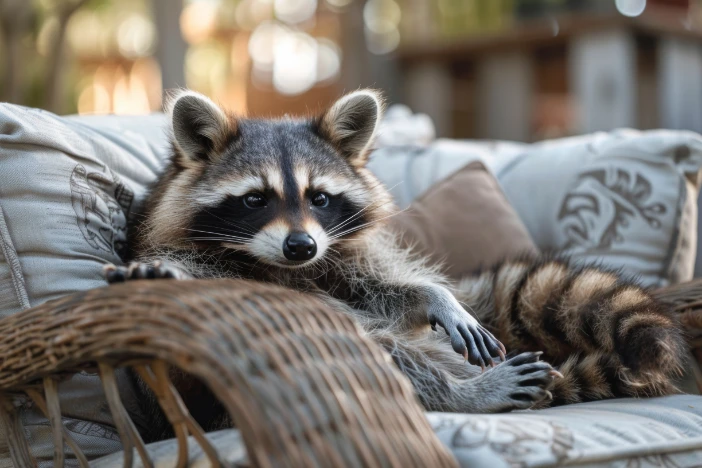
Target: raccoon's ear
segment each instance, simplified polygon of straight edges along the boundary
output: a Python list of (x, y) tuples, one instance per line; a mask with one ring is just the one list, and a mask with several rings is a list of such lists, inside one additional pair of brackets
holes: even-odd
[(225, 114), (223, 110), (207, 97), (192, 91), (181, 91), (172, 97), (167, 105), (167, 111), (170, 116), (175, 143), (182, 154), (194, 161), (203, 162), (211, 162), (217, 155), (236, 134), (237, 128), (236, 121)]
[(368, 154), (379, 122), (382, 114), (382, 98), (378, 92), (371, 90), (359, 90), (346, 95), (334, 103), (317, 121), (318, 129), (321, 135), (332, 143), (353, 166), (360, 167), (365, 165), (368, 159)]

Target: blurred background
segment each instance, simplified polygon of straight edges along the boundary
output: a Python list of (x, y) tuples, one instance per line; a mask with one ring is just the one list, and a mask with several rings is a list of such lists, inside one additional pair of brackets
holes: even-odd
[(308, 113), (326, 105), (343, 92), (367, 85), (382, 89), (390, 102), (407, 104), (413, 111), (427, 113), (434, 121), (439, 136), (459, 138), (495, 138), (529, 141), (621, 127), (686, 129), (702, 132), (702, 0), (0, 0), (0, 99), (63, 114), (142, 114), (160, 110), (164, 89), (186, 86), (208, 95), (243, 116), (267, 116)]

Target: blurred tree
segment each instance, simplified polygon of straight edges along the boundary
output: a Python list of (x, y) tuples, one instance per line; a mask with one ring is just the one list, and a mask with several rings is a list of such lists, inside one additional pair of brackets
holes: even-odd
[[(60, 114), (65, 103), (65, 90), (64, 79), (66, 60), (65, 46), (67, 25), (72, 17), (78, 10), (87, 5), (96, 8), (107, 4), (112, 0), (45, 0), (40, 2), (36, 0), (0, 0), (0, 32), (4, 48), (2, 68), (0, 99), (11, 103), (36, 105)], [(41, 21), (55, 21), (56, 26), (49, 41), (46, 62), (33, 67), (37, 63), (31, 59), (37, 57), (26, 47), (26, 40), (37, 33)], [(40, 70), (41, 94), (43, 98), (38, 103), (36, 95), (26, 96), (29, 88), (34, 95), (38, 90), (33, 80), (36, 74), (29, 75), (31, 70)], [(32, 45), (36, 44), (36, 36), (31, 38)]]
[(26, 0), (0, 0), (0, 31), (4, 48), (4, 61), (2, 75), (2, 91), (0, 95), (1, 100), (14, 103), (21, 103), (24, 95), (24, 85), (25, 81), (22, 74), (25, 69), (24, 64), (25, 57), (22, 50), (22, 41), (31, 31), (37, 16), (31, 1)]
[(47, 59), (47, 67), (45, 73), (45, 108), (50, 111), (57, 113), (61, 112), (61, 108), (65, 100), (63, 94), (65, 88), (63, 83), (65, 56), (65, 41), (67, 25), (72, 15), (82, 7), (87, 4), (90, 0), (52, 0), (51, 14), (57, 19), (58, 25), (50, 47)]

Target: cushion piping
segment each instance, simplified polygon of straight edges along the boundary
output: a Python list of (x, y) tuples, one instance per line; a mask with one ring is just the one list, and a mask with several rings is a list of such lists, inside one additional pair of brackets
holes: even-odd
[[(661, 279), (666, 280), (669, 284), (672, 283), (671, 278), (671, 268), (677, 252), (679, 251), (679, 244), (681, 232), (680, 224), (687, 199), (688, 192), (685, 175), (679, 175), (680, 185), (678, 200), (673, 228), (674, 231), (670, 237), (670, 241), (663, 264), (663, 267), (660, 274)], [(659, 286), (665, 286), (665, 284), (661, 284), (659, 280)]]
[(613, 450), (603, 450), (584, 453), (576, 448), (568, 457), (573, 457), (558, 462), (558, 466), (577, 466), (585, 464), (589, 465), (596, 463), (611, 462), (621, 460), (629, 460), (648, 456), (679, 453), (689, 452), (693, 452), (702, 450), (702, 437), (696, 437), (691, 439), (676, 442), (666, 441), (657, 443), (642, 445), (638, 444), (626, 447), (620, 447)]

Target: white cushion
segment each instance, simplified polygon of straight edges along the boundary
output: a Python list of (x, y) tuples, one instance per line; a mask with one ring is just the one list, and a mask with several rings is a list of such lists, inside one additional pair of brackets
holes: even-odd
[(542, 410), (488, 415), (429, 413), (428, 418), (437, 435), (453, 452), (461, 466), (498, 468), (519, 467), (596, 466), (629, 467), (687, 467), (698, 466), (702, 458), (702, 397), (683, 395), (654, 399), (621, 399), (579, 404)]
[[(427, 413), (428, 420), (441, 441), (451, 450), (461, 467), (471, 468), (550, 467), (567, 466), (656, 467), (697, 467), (702, 457), (702, 396), (674, 396), (654, 399), (622, 399), (580, 404), (543, 410), (486, 415), (440, 413)], [(210, 440), (225, 460), (233, 465), (245, 465), (247, 461), (246, 452), (241, 436), (237, 430), (225, 430), (207, 434)], [(148, 450), (157, 468), (174, 466), (177, 456), (177, 441), (173, 439), (148, 445)], [(189, 440), (189, 463), (194, 466), (207, 466), (206, 456), (191, 436)], [(102, 468), (122, 466), (124, 453), (119, 452), (93, 462), (91, 466)]]

